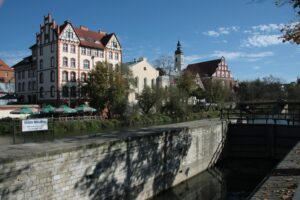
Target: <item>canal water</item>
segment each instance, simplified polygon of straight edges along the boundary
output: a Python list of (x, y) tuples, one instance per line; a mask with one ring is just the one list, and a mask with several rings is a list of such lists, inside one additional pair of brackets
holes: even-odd
[(219, 163), (214, 167), (178, 185), (177, 186), (162, 193), (153, 198), (153, 200), (245, 200), (255, 189), (267, 174), (275, 167), (278, 162), (277, 160), (259, 159), (227, 159)]

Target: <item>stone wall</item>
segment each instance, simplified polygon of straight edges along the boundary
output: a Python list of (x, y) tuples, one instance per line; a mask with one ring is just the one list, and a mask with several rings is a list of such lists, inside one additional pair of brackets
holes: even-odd
[(227, 123), (216, 120), (203, 120), (193, 122), (125, 132), (103, 134), (92, 138), (88, 137), (84, 138), (69, 139), (39, 144), (10, 145), (0, 147), (0, 199), (73, 199), (146, 199), (205, 170), (216, 162), (221, 150)]

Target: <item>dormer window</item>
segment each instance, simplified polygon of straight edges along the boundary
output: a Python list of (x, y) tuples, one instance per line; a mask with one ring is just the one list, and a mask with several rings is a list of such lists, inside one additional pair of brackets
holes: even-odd
[(116, 41), (112, 41), (112, 46), (115, 48), (119, 47), (118, 46)]

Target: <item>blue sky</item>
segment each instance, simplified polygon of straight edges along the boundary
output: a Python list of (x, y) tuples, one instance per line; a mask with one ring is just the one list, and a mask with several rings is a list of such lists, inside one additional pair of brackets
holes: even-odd
[(267, 0), (254, 3), (250, 0), (116, 0), (112, 1), (92, 0), (79, 1), (73, 0), (0, 0), (0, 23), (1, 27), (0, 48), (0, 58), (12, 65), (19, 61), (30, 53), (28, 49), (35, 41), (35, 34), (39, 29), (39, 25), (43, 20), (43, 16), (50, 13), (57, 23), (62, 24), (65, 20), (69, 20), (76, 26), (85, 25), (94, 30), (100, 30), (116, 33), (120, 40), (123, 48), (123, 61), (130, 61), (138, 57), (145, 56), (151, 61), (155, 60), (159, 55), (173, 55), (176, 47), (177, 40), (181, 40), (186, 60), (186, 64), (220, 58), (224, 56), (235, 78), (239, 80), (249, 80), (270, 75), (281, 78), (288, 82), (293, 81), (300, 75), (300, 46), (288, 43), (282, 43), (279, 38), (282, 25), (298, 20), (290, 5), (276, 7), (273, 0)]

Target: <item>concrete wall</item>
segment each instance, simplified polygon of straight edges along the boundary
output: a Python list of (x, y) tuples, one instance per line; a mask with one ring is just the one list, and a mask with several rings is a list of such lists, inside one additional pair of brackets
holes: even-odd
[(166, 126), (162, 126), (151, 129), (145, 129), (134, 131), (104, 134), (94, 138), (79, 138), (40, 144), (27, 144), (15, 146), (0, 146), (0, 199), (117, 199), (146, 199), (170, 187), (180, 183), (205, 170), (216, 161), (222, 147), (221, 143), (224, 138), (225, 123), (217, 120), (204, 120)]

